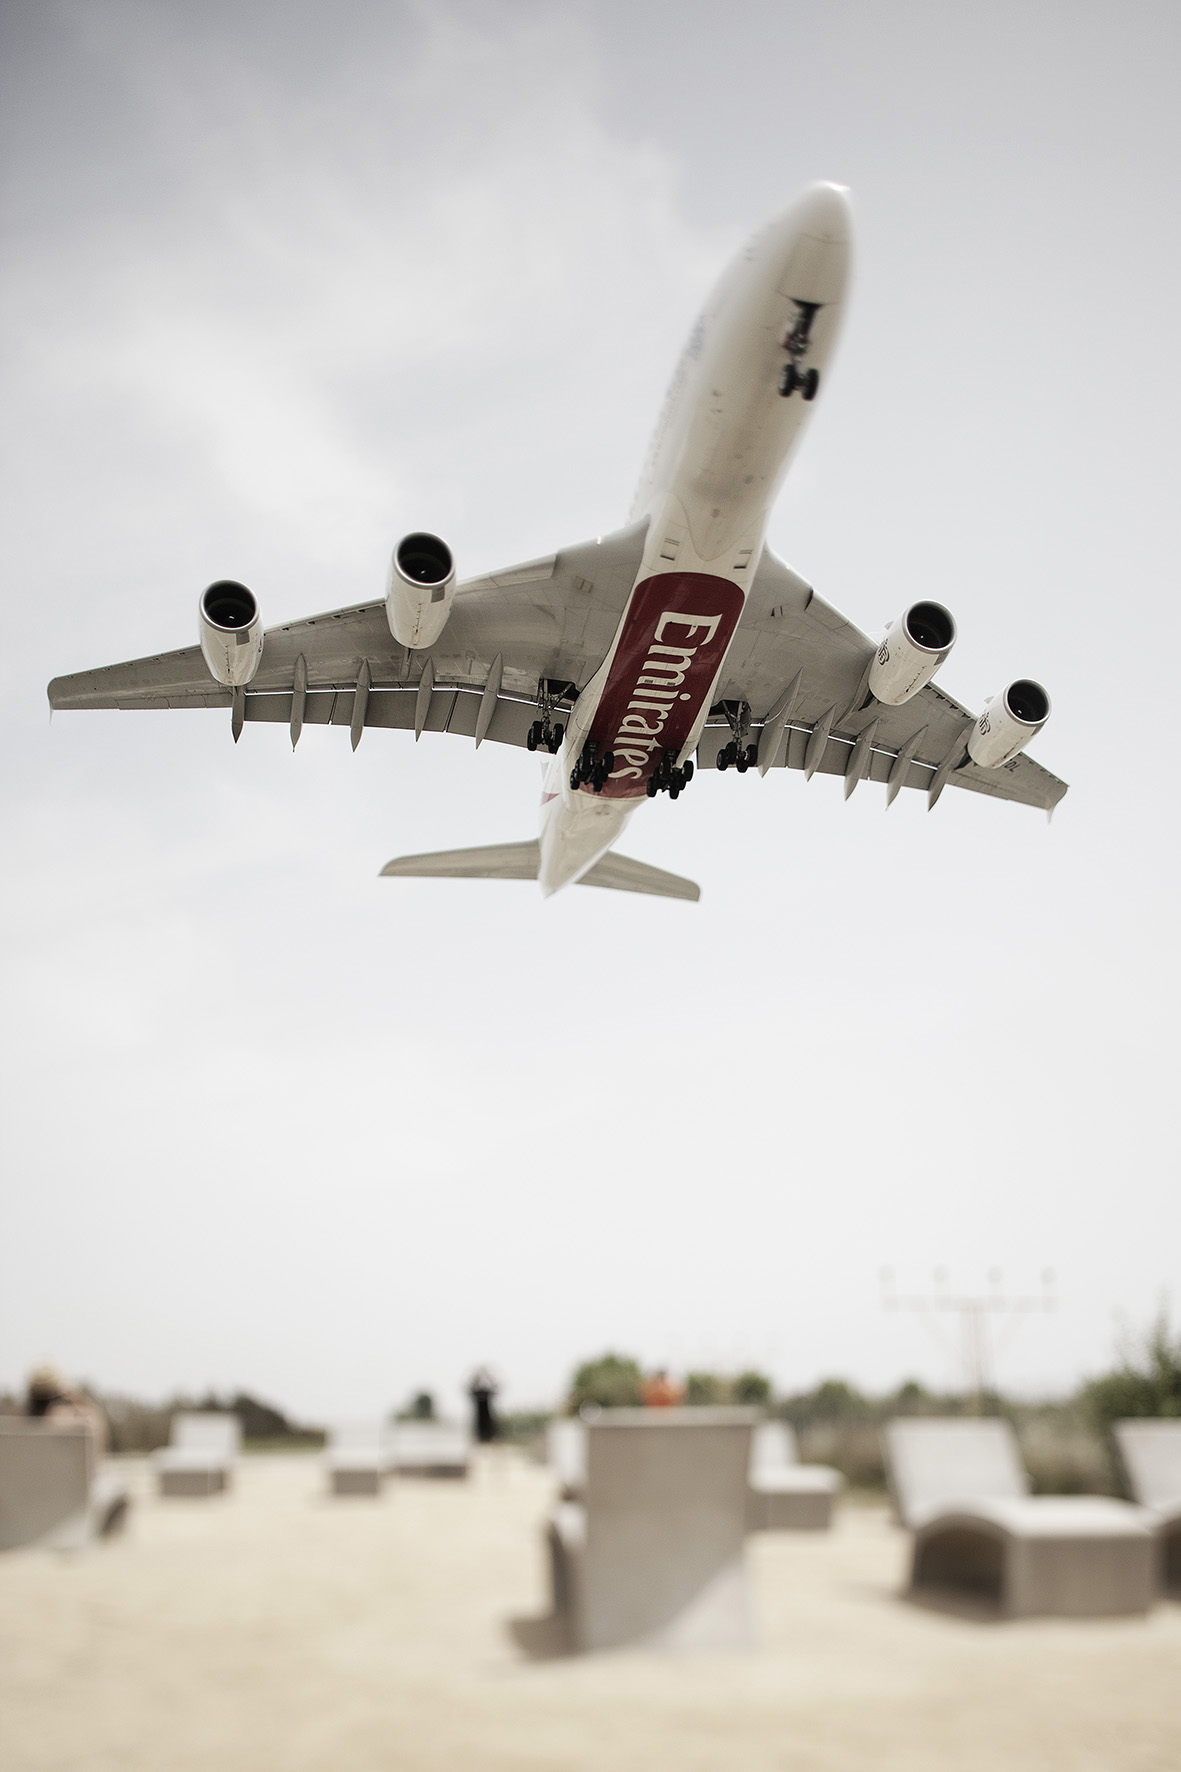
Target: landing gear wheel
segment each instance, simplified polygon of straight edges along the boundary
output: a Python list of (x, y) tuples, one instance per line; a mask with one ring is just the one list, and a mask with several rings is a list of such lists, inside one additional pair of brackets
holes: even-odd
[(737, 759), (735, 766), (739, 773), (746, 773), (749, 767), (745, 752), (742, 752)]
[(695, 764), (691, 759), (684, 764), (682, 772), (684, 781), (686, 784), (692, 780), (694, 774)]
[(813, 367), (809, 369), (803, 377), (802, 386), (802, 397), (805, 402), (813, 401), (818, 390), (820, 377), (817, 369)]
[(680, 782), (675, 779), (670, 784), (668, 791), (670, 800), (675, 801), (678, 797), (681, 790)]
[(758, 748), (757, 744), (751, 744), (747, 746), (745, 755), (747, 764), (752, 767), (756, 765), (758, 760)]
[(575, 768), (570, 775), (569, 782), (571, 790), (577, 791), (581, 785), (582, 778), (579, 769)]
[(550, 741), (549, 747), (550, 753), (556, 755), (561, 745), (565, 729), (562, 725), (558, 725), (553, 730)]
[(658, 785), (654, 777), (649, 777), (646, 787), (646, 791), (647, 797), (655, 798), (659, 790)]
[(529, 751), (534, 752), (536, 751), (540, 735), (540, 722), (534, 722), (529, 728), (526, 739), (526, 746)]
[[(801, 379), (794, 364), (790, 362), (784, 366), (779, 379), (778, 390), (781, 397), (789, 398), (800, 384)], [(811, 397), (805, 394), (805, 398)]]
[(716, 761), (716, 767), (719, 772), (725, 771), (729, 764), (728, 747), (724, 747), (718, 754)]

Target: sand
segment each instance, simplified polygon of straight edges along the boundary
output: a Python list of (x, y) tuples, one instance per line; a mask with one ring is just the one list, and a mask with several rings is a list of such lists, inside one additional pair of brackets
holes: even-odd
[(482, 1468), (470, 1483), (404, 1479), (378, 1500), (327, 1498), (315, 1458), (246, 1458), (232, 1494), (208, 1502), (155, 1499), (144, 1466), (128, 1464), (139, 1497), (127, 1536), (72, 1557), (31, 1550), (0, 1558), (0, 1763), (6, 1772), (460, 1772), (895, 1772), (1174, 1772), (1181, 1768), (1181, 1605), (1161, 1603), (1146, 1620), (1002, 1622), (922, 1608), (898, 1598), (907, 1543), (880, 1506), (845, 1506), (831, 1535), (763, 1535), (750, 1542), (750, 1573), (761, 1644), (749, 1653), (664, 1655), (641, 1651), (540, 1661), (523, 1654), (507, 1622), (546, 1610), (539, 1526), (552, 1491), (546, 1472), (510, 1454)]

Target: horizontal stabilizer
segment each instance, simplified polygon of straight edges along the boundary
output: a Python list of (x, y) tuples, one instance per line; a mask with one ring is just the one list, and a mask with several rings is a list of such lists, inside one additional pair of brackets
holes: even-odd
[[(530, 841), (399, 857), (387, 863), (381, 871), (382, 877), (426, 877), (536, 880), (539, 871), (540, 859), (538, 842)], [(610, 851), (594, 864), (577, 884), (667, 897), (696, 902), (700, 896), (700, 889), (693, 881)]]

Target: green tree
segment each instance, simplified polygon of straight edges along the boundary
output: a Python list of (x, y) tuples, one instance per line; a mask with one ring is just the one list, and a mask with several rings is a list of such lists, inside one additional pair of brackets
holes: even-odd
[(1093, 1380), (1083, 1387), (1082, 1399), (1093, 1421), (1104, 1430), (1114, 1422), (1125, 1417), (1181, 1417), (1181, 1335), (1173, 1336), (1164, 1307), (1147, 1331), (1140, 1337), (1127, 1342), (1121, 1352), (1121, 1363), (1116, 1369)]
[(741, 1373), (735, 1378), (731, 1387), (734, 1401), (738, 1404), (759, 1407), (767, 1407), (771, 1401), (773, 1388), (771, 1380), (763, 1373), (752, 1369)]

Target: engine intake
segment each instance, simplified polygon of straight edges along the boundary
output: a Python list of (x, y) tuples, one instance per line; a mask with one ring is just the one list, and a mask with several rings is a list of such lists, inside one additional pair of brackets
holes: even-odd
[(898, 619), (888, 625), (870, 670), (869, 689), (876, 700), (885, 705), (897, 706), (906, 702), (930, 680), (951, 651), (956, 639), (956, 624), (948, 609), (932, 601), (920, 601), (909, 606)]
[(388, 577), (386, 607), (390, 630), (399, 644), (414, 649), (428, 648), (439, 638), (449, 617), (456, 582), (453, 558), (447, 543), (429, 532), (414, 532), (404, 537), (395, 547)]
[(200, 596), (198, 609), (200, 646), (211, 673), (217, 682), (229, 688), (248, 684), (259, 669), (264, 639), (258, 602), (252, 592), (242, 583), (226, 580), (213, 582)]
[(1050, 714), (1049, 696), (1041, 685), (1031, 679), (1017, 679), (987, 701), (969, 736), (968, 751), (973, 762), (984, 768), (998, 768), (1020, 753), (1045, 724)]

